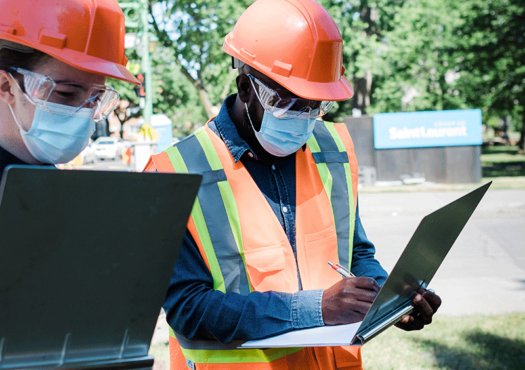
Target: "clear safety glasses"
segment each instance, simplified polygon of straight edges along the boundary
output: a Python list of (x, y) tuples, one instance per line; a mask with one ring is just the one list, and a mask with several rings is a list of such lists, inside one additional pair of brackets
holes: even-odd
[[(318, 101), (299, 98), (281, 98), (277, 92), (266, 85), (254, 76), (250, 74), (248, 74), (253, 87), (258, 98), (265, 111), (273, 115), (277, 118), (303, 118), (305, 119), (321, 117), (329, 112), (334, 105), (334, 101)], [(253, 81), (258, 85), (259, 89), (256, 88)]]
[(48, 102), (77, 108), (72, 114), (83, 108), (94, 109), (93, 114), (93, 120), (98, 121), (105, 120), (116, 106), (120, 97), (118, 93), (109, 86), (96, 84), (87, 84), (72, 82), (63, 82), (57, 83), (48, 77), (37, 73), (20, 68), (12, 67), (8, 69), (23, 75), (23, 90), (33, 104), (47, 110), (53, 114), (52, 104), (48, 105)]

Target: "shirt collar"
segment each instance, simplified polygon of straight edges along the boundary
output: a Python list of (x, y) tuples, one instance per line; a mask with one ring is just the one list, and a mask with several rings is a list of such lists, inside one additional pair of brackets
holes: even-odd
[[(240, 137), (234, 123), (231, 119), (228, 111), (234, 104), (237, 94), (233, 94), (226, 98), (217, 116), (213, 121), (216, 129), (233, 157), (235, 162), (239, 161), (243, 155), (247, 152), (250, 157), (257, 157), (249, 145), (249, 144)], [(214, 128), (210, 126), (210, 128)]]

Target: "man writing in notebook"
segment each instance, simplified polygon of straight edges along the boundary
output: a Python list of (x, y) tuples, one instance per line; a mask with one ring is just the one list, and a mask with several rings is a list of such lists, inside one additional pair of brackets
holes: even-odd
[[(344, 125), (324, 122), (320, 118), (329, 111), (334, 102), (351, 98), (354, 92), (343, 74), (341, 36), (334, 22), (325, 9), (313, 0), (258, 0), (246, 10), (226, 39), (223, 48), (233, 59), (233, 65), (239, 72), (236, 82), (238, 92), (226, 99), (218, 116), (177, 145), (151, 158), (145, 170), (164, 172), (197, 172), (203, 174), (203, 182), (188, 225), (188, 232), (173, 274), (165, 305), (168, 321), (173, 330), (170, 335), (171, 369), (193, 368), (204, 369), (361, 369), (360, 347), (333, 347), (229, 350), (202, 350), (197, 340), (206, 339), (224, 343), (261, 338), (303, 328), (359, 322), (363, 319), (387, 275), (374, 256), (375, 248), (367, 239), (359, 218), (357, 195), (358, 166), (351, 139)], [(430, 291), (422, 290), (414, 296), (415, 312), (397, 325), (406, 330), (417, 330), (430, 323), (440, 303), (439, 297)], [(328, 261), (340, 264), (357, 276), (344, 279), (328, 265)]]

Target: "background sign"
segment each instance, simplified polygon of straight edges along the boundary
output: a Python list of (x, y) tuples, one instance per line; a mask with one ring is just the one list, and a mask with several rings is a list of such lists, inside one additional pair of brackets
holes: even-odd
[(477, 109), (467, 110), (432, 111), (424, 112), (384, 113), (373, 115), (374, 135), (374, 143), (375, 149), (409, 148), (422, 147), (455, 146), (476, 145), (482, 145), (481, 118), (481, 110)]

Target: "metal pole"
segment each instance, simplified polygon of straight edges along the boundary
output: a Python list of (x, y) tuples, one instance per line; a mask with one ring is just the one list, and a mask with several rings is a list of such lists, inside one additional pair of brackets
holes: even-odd
[(148, 12), (148, 0), (140, 0), (141, 7), (140, 7), (142, 31), (143, 31), (142, 38), (142, 69), (145, 73), (145, 89), (146, 95), (145, 99), (144, 116), (145, 122), (151, 123), (152, 109), (153, 101), (152, 97), (153, 93), (152, 86), (152, 73), (150, 57), (149, 46), (150, 37), (149, 33)]

